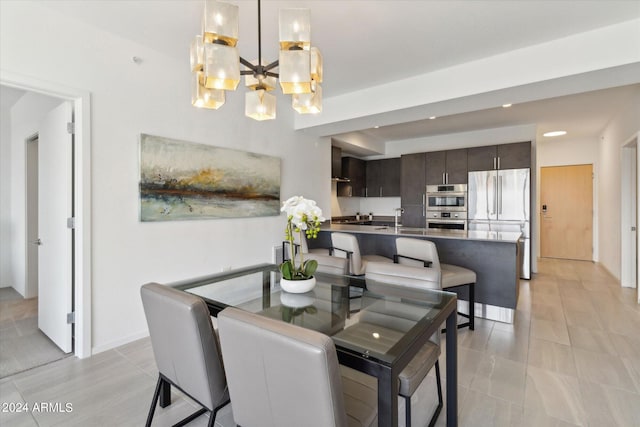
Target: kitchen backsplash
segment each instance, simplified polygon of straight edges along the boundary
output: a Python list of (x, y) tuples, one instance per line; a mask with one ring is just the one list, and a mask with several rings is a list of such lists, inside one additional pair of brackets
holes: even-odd
[(337, 197), (337, 186), (335, 182), (332, 183), (332, 196), (331, 217), (348, 216), (354, 216), (358, 211), (362, 214), (373, 212), (374, 216), (393, 216), (395, 213), (395, 209), (400, 207), (401, 203), (400, 197)]

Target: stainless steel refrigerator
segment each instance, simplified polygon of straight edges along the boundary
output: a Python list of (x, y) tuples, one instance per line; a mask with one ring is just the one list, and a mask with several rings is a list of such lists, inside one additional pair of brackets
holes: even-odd
[(517, 169), (468, 172), (468, 230), (513, 231), (522, 233), (521, 241), (523, 248), (523, 261), (521, 271), (521, 278), (531, 279), (530, 214), (530, 168)]

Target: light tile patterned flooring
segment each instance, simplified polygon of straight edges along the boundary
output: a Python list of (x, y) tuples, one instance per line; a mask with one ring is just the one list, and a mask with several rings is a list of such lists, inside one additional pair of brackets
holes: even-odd
[(23, 299), (21, 295), (11, 287), (0, 288), (0, 378), (33, 368), (66, 357), (65, 353), (59, 348), (43, 333), (38, 328), (38, 298)]
[[(635, 289), (624, 289), (595, 263), (544, 259), (539, 261), (539, 272), (532, 281), (522, 281), (516, 322), (512, 325), (477, 319), (475, 331), (459, 330), (459, 425), (464, 426), (615, 426), (640, 427), (640, 312)], [(145, 339), (82, 360), (71, 357), (0, 380), (0, 402), (25, 402), (30, 405), (41, 402), (72, 403), (72, 412), (0, 413), (0, 426), (68, 426), (143, 426), (155, 383), (156, 373), (149, 341)], [(194, 405), (176, 393), (173, 406), (156, 411), (154, 426), (170, 425), (194, 410)], [(230, 407), (225, 407), (217, 417), (217, 426), (234, 426)], [(204, 426), (208, 420), (204, 416), (192, 422), (192, 426)], [(445, 426), (444, 410), (437, 425)], [(445, 355), (440, 358), (444, 373)]]

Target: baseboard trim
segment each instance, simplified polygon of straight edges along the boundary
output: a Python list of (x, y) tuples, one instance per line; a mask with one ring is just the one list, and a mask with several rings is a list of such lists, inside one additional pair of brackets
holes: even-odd
[(106, 351), (110, 350), (137, 340), (149, 336), (148, 329), (122, 338), (117, 340), (112, 341), (108, 343), (92, 347), (92, 355), (94, 355)]

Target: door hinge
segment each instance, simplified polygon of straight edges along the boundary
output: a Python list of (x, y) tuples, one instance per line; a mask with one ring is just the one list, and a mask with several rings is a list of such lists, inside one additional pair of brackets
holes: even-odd
[(75, 217), (71, 217), (67, 218), (67, 228), (70, 229), (75, 229)]
[(67, 324), (74, 324), (75, 322), (75, 312), (69, 312), (71, 313), (67, 313)]
[(67, 125), (67, 132), (72, 135), (75, 134), (75, 123), (73, 122), (68, 122)]

